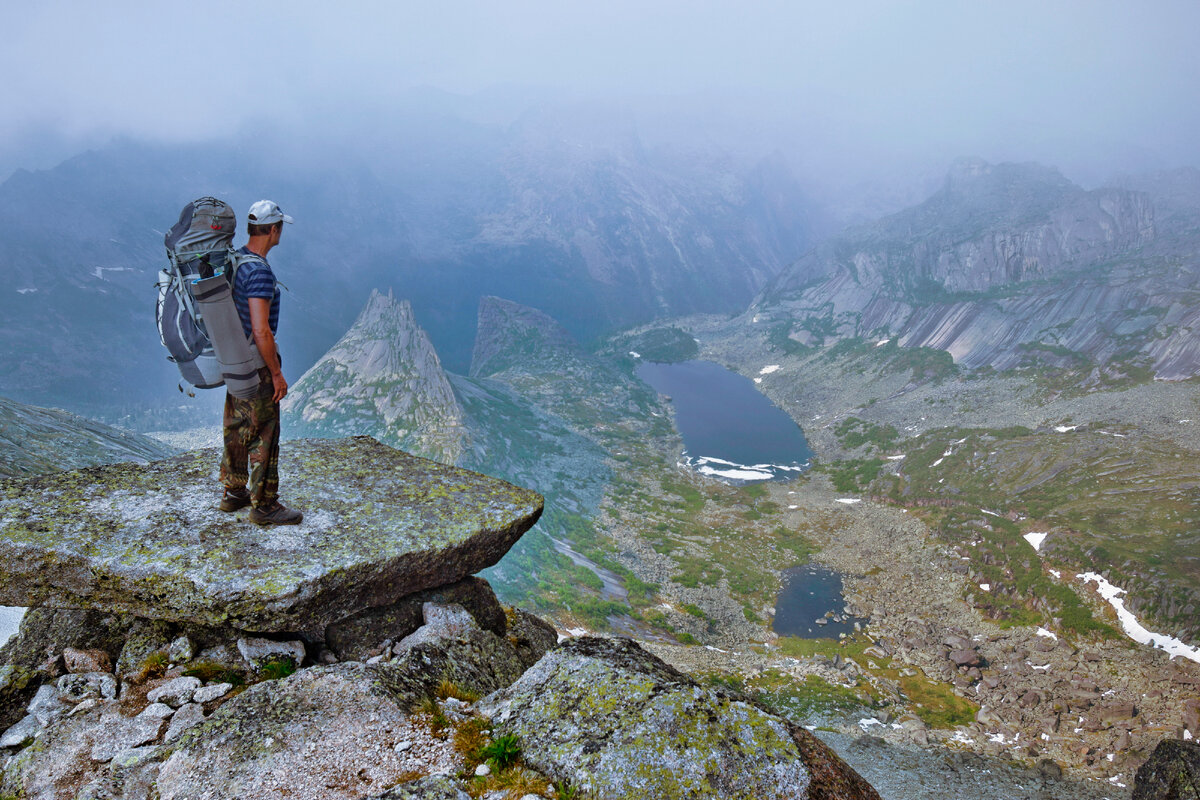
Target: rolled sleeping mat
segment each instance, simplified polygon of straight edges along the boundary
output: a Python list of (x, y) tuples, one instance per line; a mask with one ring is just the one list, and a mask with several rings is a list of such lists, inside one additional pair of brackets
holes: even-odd
[(229, 392), (236, 397), (249, 400), (257, 394), (259, 383), (258, 370), (265, 365), (255, 346), (246, 336), (232, 296), (232, 290), (222, 272), (209, 278), (197, 279), (190, 282), (190, 288), (219, 363), (223, 380)]

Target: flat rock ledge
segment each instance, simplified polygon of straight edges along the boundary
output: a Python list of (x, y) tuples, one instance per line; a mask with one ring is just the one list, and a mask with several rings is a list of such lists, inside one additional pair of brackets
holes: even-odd
[(316, 631), (362, 610), (387, 605), (416, 592), (453, 583), (497, 563), (542, 513), (543, 498), (536, 493), (481, 474), (412, 456), (366, 437), (332, 440), (298, 440), (285, 443), (280, 466), (283, 501), (305, 512), (300, 526), (259, 527), (246, 520), (247, 511), (230, 514), (219, 512), (218, 449), (199, 450), (144, 466), (128, 462), (0, 483), (0, 605), (90, 609), (154, 619), (267, 633)]

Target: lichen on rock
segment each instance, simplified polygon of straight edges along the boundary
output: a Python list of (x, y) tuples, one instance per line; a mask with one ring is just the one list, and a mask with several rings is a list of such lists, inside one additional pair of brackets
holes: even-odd
[(103, 466), (6, 483), (0, 513), (0, 604), (96, 609), (203, 625), (230, 626), (257, 632), (314, 631), (362, 609), (389, 604), (413, 592), (452, 583), (496, 563), (541, 514), (542, 496), (487, 476), (411, 456), (364, 436), (350, 439), (293, 441), (284, 449), (280, 479), (288, 501), (306, 512), (301, 526), (261, 529), (240, 516), (218, 512), (217, 450), (196, 451), (145, 466), (129, 464)]
[[(811, 793), (812, 775), (797, 744), (794, 726), (732, 693), (704, 688), (626, 639), (581, 638), (568, 641), (539, 661), (513, 685), (484, 699), (479, 708), (493, 718), (499, 732), (519, 737), (526, 762), (545, 774), (605, 797), (670, 799), (704, 797), (772, 799), (829, 796)], [(845, 797), (878, 798), (863, 781), (865, 791), (841, 795)], [(851, 772), (843, 763), (838, 769)]]

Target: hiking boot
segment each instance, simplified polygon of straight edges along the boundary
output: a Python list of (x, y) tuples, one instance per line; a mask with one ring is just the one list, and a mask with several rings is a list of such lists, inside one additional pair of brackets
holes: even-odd
[(223, 512), (234, 512), (251, 504), (251, 498), (249, 493), (245, 486), (241, 488), (226, 488), (222, 499), (219, 505), (219, 509)]
[(248, 517), (249, 521), (259, 525), (278, 525), (299, 524), (303, 518), (302, 513), (296, 510), (285, 508), (280, 502), (276, 501), (266, 508), (252, 508)]

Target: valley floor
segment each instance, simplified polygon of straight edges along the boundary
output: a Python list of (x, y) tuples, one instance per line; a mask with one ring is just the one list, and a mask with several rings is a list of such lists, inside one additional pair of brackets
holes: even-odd
[[(766, 648), (745, 630), (714, 644), (729, 652), (671, 647), (658, 648), (662, 656), (690, 670), (739, 675), (745, 687), (786, 700), (781, 684), (824, 684), (848, 689), (862, 701), (860, 709), (816, 721), (846, 737), (866, 733), (900, 746), (942, 746), (1086, 780), (1078, 796), (1126, 796), (1135, 770), (1162, 738), (1190, 738), (1200, 710), (1200, 664), (1135, 642), (1121, 634), (1112, 607), (1077, 577), (1087, 558), (1119, 553), (1124, 558), (1116, 574), (1138, 581), (1138, 598), (1153, 631), (1195, 620), (1195, 567), (1153, 570), (1172, 547), (1179, 556), (1192, 550), (1186, 537), (1200, 494), (1191, 471), (1200, 450), (1200, 393), (1193, 381), (1079, 389), (1068, 383), (1073, 376), (942, 376), (910, 372), (911, 354), (877, 350), (873, 343), (829, 352), (771, 347), (768, 331), (755, 331), (747, 319), (693, 318), (675, 322), (698, 338), (701, 355), (755, 379), (759, 388), (800, 423), (817, 455), (818, 469), (791, 484), (764, 484), (779, 527), (798, 532), (815, 546), (811, 558), (844, 574), (848, 612), (870, 618), (865, 632), (837, 643), (799, 642), (765, 634)], [(1014, 436), (1028, 460), (1019, 481), (975, 450), (976, 461), (948, 463), (945, 478), (928, 479), (929, 467), (940, 464), (919, 452), (928, 439), (948, 429), (955, 437), (974, 436), (963, 450), (991, 446), (1006, 455), (1004, 437), (988, 433), (1022, 426)], [(1141, 513), (1141, 505), (1175, 507), (1160, 518), (1141, 516), (1148, 529), (1119, 536), (1094, 523), (1099, 516), (1087, 502), (1116, 506), (1123, 515)], [(1025, 515), (1031, 506), (1057, 546), (1040, 552), (1019, 535), (1036, 524)], [(1069, 492), (1032, 500), (1031, 485), (1049, 493), (1075, 467)], [(998, 503), (1012, 498), (1012, 506), (971, 508), (971, 515), (957, 509), (985, 497)], [(936, 444), (948, 461), (966, 437)], [(953, 470), (975, 471), (991, 494)], [(962, 493), (937, 493), (948, 481)], [(920, 796), (897, 789), (884, 796)], [(1174, 591), (1175, 602), (1157, 602)], [(1111, 575), (1108, 562), (1094, 567)], [(906, 358), (898, 369), (889, 359)]]

